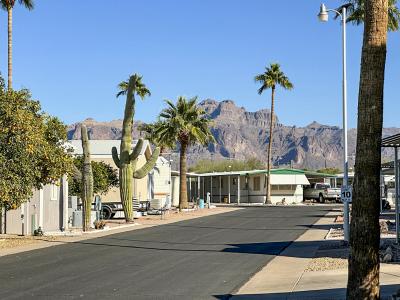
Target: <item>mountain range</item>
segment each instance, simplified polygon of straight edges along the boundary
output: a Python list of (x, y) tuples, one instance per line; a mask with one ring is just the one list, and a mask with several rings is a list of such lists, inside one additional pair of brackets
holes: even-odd
[[(219, 102), (210, 98), (199, 103), (200, 107), (204, 109), (213, 122), (211, 130), (216, 140), (216, 144), (211, 144), (207, 147), (196, 145), (190, 148), (188, 154), (189, 165), (201, 159), (235, 159), (242, 160), (248, 158), (257, 158), (262, 161), (266, 161), (266, 151), (269, 140), (270, 110), (264, 109), (254, 112), (248, 112), (245, 108), (236, 106), (232, 100), (226, 100)], [(296, 168), (319, 169), (327, 167), (336, 167), (342, 170), (343, 140), (343, 130), (336, 126), (323, 125), (315, 121), (304, 127), (288, 126), (280, 123), (276, 115), (276, 124), (274, 129), (273, 148), (273, 162), (274, 166), (290, 165)], [(68, 139), (80, 139), (80, 126), (83, 122), (87, 126), (90, 139), (120, 139), (121, 135), (122, 120), (115, 120), (108, 122), (100, 122), (90, 118), (68, 126)], [(349, 129), (348, 134), (348, 143), (349, 163), (350, 167), (354, 164), (356, 137), (356, 129)], [(400, 133), (400, 128), (384, 128), (382, 137)], [(133, 137), (137, 138), (142, 136), (137, 128), (141, 121), (134, 121)], [(387, 149), (382, 151), (383, 159), (392, 159), (393, 150)], [(175, 151), (170, 154), (171, 161), (178, 162), (177, 152)]]

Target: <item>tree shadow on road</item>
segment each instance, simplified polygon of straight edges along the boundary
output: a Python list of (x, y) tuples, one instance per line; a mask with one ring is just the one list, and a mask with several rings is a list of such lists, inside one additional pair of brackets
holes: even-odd
[[(295, 241), (267, 242), (263, 243), (217, 244), (198, 243), (192, 242), (155, 241), (120, 239), (114, 238), (110, 241), (106, 238), (102, 238), (97, 241), (93, 240), (87, 241), (81, 241), (73, 242), (74, 244), (78, 244), (101, 247), (112, 247), (136, 249), (151, 250), (159, 251), (186, 252), (222, 253), (243, 254), (270, 255), (277, 256), (275, 255), (305, 258), (311, 258), (314, 254), (315, 249), (317, 249), (322, 245), (326, 245), (327, 241)], [(328, 253), (328, 257), (337, 258), (334, 251)], [(294, 251), (282, 252), (290, 245)], [(330, 241), (330, 243), (336, 243), (339, 250), (340, 246), (339, 241)]]
[[(229, 294), (223, 295), (213, 295), (217, 299), (226, 300), (230, 299), (235, 300), (297, 300), (346, 300), (346, 288), (337, 288), (335, 289), (312, 290), (306, 291), (298, 291), (278, 293), (250, 294), (233, 295)], [(394, 294), (400, 289), (400, 284), (398, 285), (385, 285), (381, 286), (381, 300), (391, 299)]]
[(316, 224), (312, 225), (306, 224), (302, 224), (304, 225), (295, 225), (298, 227), (306, 228), (312, 230), (327, 230), (327, 232), (330, 228), (339, 229), (343, 228), (343, 225), (341, 224)]

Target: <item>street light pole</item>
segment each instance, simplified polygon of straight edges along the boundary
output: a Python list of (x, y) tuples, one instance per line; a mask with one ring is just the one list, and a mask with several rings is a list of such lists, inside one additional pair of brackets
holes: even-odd
[[(336, 13), (341, 16), (342, 26), (342, 88), (342, 93), (343, 133), (344, 148), (343, 161), (343, 170), (344, 174), (343, 179), (343, 188), (348, 188), (348, 148), (347, 125), (347, 78), (346, 39), (346, 23), (347, 19), (346, 12), (346, 6), (342, 6), (342, 11), (340, 12), (336, 10), (330, 9), (326, 9), (325, 5), (321, 4), (320, 12), (318, 16), (320, 21), (324, 22), (328, 21), (328, 12), (332, 11)], [(349, 225), (349, 202), (344, 200), (344, 223), (343, 227), (344, 231), (344, 240), (349, 242), (349, 232), (350, 234)]]
[[(343, 186), (348, 188), (348, 149), (347, 126), (347, 61), (346, 56), (347, 52), (346, 45), (346, 7), (342, 7), (342, 34), (343, 56), (343, 89), (342, 87), (343, 93), (343, 129), (344, 151), (344, 175)], [(349, 242), (349, 231), (350, 233), (349, 226), (349, 202), (345, 200), (344, 205), (344, 240)]]

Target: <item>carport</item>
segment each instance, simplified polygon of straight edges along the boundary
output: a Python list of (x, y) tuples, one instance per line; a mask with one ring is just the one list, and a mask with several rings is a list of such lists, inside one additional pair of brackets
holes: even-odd
[(317, 172), (315, 171), (305, 170), (304, 173), (310, 183), (329, 183), (331, 186), (336, 187), (336, 175), (325, 173)]
[(393, 148), (394, 150), (394, 163), (395, 185), (395, 209), (396, 231), (396, 238), (398, 244), (400, 240), (400, 236), (399, 219), (400, 219), (399, 212), (399, 201), (400, 189), (399, 172), (398, 149), (400, 146), (400, 134), (395, 134), (397, 135), (390, 136), (383, 139), (382, 139), (381, 143), (381, 147), (384, 148)]

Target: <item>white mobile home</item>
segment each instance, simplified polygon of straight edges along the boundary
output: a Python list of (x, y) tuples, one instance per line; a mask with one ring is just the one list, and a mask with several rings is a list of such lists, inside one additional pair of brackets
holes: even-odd
[(32, 197), (18, 209), (6, 211), (3, 216), (3, 232), (9, 234), (18, 234), (29, 235), (34, 233), (34, 231), (40, 227), (45, 232), (49, 232), (62, 231), (68, 229), (68, 184), (67, 177), (63, 176), (58, 183), (46, 185), (41, 190), (35, 190)]
[[(170, 162), (160, 156), (158, 159), (154, 168), (147, 176), (141, 179), (133, 179), (133, 196), (140, 200), (163, 199), (171, 196)], [(120, 140), (89, 140), (89, 144), (91, 155), (91, 159), (94, 161), (101, 161), (108, 164), (118, 171), (112, 157), (112, 148), (116, 147), (119, 154), (120, 144)], [(151, 156), (152, 152), (149, 142), (145, 140), (142, 150), (138, 158), (137, 168), (139, 168), (145, 164), (146, 160)], [(102, 201), (105, 202), (120, 202), (120, 193), (118, 188), (113, 188), (105, 195), (101, 195)], [(70, 140), (69, 142), (73, 148), (74, 152), (74, 155), (83, 155), (82, 143), (81, 140)], [(132, 144), (132, 149), (135, 147), (138, 141), (134, 140)]]
[[(215, 172), (202, 174), (188, 173), (188, 195), (191, 200), (196, 198), (207, 199), (207, 193), (210, 193), (211, 202), (218, 203), (236, 203), (240, 204), (247, 203), (265, 203), (266, 197), (266, 170), (253, 170), (249, 171)], [(303, 186), (310, 184), (306, 176), (304, 171), (293, 169), (273, 169), (271, 172), (271, 200), (273, 204), (285, 202), (288, 203), (299, 203), (303, 201)], [(172, 200), (176, 203), (175, 195)], [(174, 186), (172, 190), (177, 190)]]

